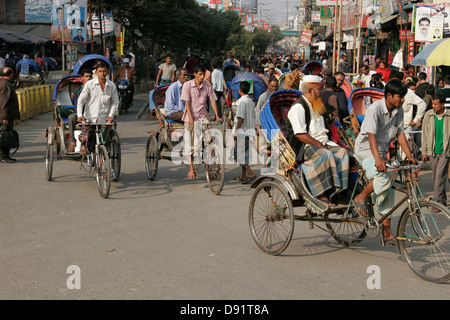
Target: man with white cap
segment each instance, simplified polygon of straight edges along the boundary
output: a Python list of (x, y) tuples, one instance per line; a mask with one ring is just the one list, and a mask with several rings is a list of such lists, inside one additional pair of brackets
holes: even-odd
[(348, 187), (349, 164), (349, 156), (346, 149), (340, 147), (328, 138), (328, 133), (323, 116), (327, 111), (321, 99), (321, 77), (314, 75), (308, 75), (303, 77), (303, 81), (301, 86), (302, 96), (294, 104), (290, 109), (288, 113), (288, 118), (292, 127), (292, 131), (288, 135), (288, 140), (295, 152), (297, 163), (302, 164), (302, 168), (312, 195), (329, 205), (333, 204), (331, 198)]
[(115, 75), (115, 79), (126, 80), (128, 80), (130, 93), (129, 96), (129, 101), (128, 105), (131, 105), (133, 101), (134, 95), (134, 86), (137, 81), (137, 78), (136, 69), (132, 67), (130, 67), (130, 59), (128, 58), (124, 58), (123, 61), (123, 66), (119, 67)]

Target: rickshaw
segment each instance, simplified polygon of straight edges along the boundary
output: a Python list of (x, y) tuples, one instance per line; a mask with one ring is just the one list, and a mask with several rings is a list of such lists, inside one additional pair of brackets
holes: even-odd
[(321, 63), (316, 61), (311, 61), (307, 63), (306, 63), (303, 68), (306, 71), (303, 73), (307, 73), (311, 75), (317, 75), (322, 71), (323, 67)]
[[(184, 124), (166, 118), (164, 109), (165, 93), (170, 85), (162, 85), (149, 92), (149, 114), (154, 114), (159, 124), (159, 129), (156, 131), (150, 130), (146, 146), (145, 159), (145, 167), (147, 176), (152, 182), (156, 177), (159, 159), (163, 159), (180, 162), (184, 160), (182, 156), (182, 150), (184, 134)], [(216, 124), (211, 122), (210, 124), (203, 125), (201, 129), (202, 143), (200, 160), (196, 161), (195, 166), (197, 170), (200, 164), (205, 165), (206, 177), (207, 183), (212, 193), (218, 195), (222, 191), (225, 178), (224, 146), (221, 137), (224, 136), (223, 124)]]
[(36, 61), (29, 59), (24, 59), (19, 60), (16, 65), (16, 71), (19, 73), (18, 78), (18, 88), (22, 88), (41, 84), (43, 82), (43, 78), (42, 69)]
[(245, 73), (245, 69), (243, 67), (236, 65), (229, 65), (223, 68), (223, 77), (227, 87), (229, 90), (232, 81), (235, 77), (236, 76), (240, 74)]
[[(68, 119), (70, 115), (76, 112), (76, 106), (73, 105), (72, 98), (74, 91), (82, 84), (79, 72), (86, 68), (92, 68), (96, 60), (102, 60), (108, 63), (109, 62), (105, 57), (97, 55), (91, 55), (83, 58), (78, 62), (72, 74), (63, 78), (56, 83), (52, 96), (53, 118), (55, 121), (55, 126), (48, 127), (46, 131), (46, 137), (47, 141), (45, 157), (46, 179), (51, 182), (53, 175), (53, 166), (55, 151), (57, 160), (69, 160), (87, 163), (89, 172), (94, 171), (100, 195), (104, 198), (108, 197), (110, 188), (111, 180), (118, 181), (120, 177), (121, 163), (121, 152), (119, 135), (116, 130), (117, 123), (110, 124), (102, 123), (88, 123), (78, 124), (75, 131), (75, 138), (78, 142), (74, 152), (69, 152), (68, 147), (70, 143), (70, 134), (68, 124)], [(81, 147), (78, 137), (83, 129), (83, 126), (96, 128), (92, 138), (96, 140), (91, 149), (84, 153)]]
[[(351, 177), (349, 186), (348, 205), (336, 205), (328, 206), (318, 199), (314, 198), (310, 191), (300, 165), (296, 162), (294, 153), (287, 140), (288, 112), (295, 101), (301, 96), (301, 91), (285, 89), (273, 92), (260, 115), (262, 130), (271, 144), (272, 154), (260, 176), (251, 186), (254, 190), (250, 200), (248, 215), (250, 232), (257, 246), (266, 253), (272, 255), (280, 255), (289, 245), (293, 236), (295, 221), (309, 222), (311, 229), (317, 227), (327, 232), (338, 242), (346, 246), (353, 246), (365, 239), (373, 239), (381, 236), (381, 223), (406, 202), (407, 204), (400, 217), (396, 238), (398, 249), (413, 271), (422, 278), (428, 281), (440, 283), (450, 280), (450, 252), (448, 244), (450, 240), (450, 212), (445, 206), (424, 198), (417, 183), (418, 175), (416, 171), (421, 165), (403, 165), (399, 163), (392, 163), (388, 169), (396, 172), (400, 171), (409, 178), (402, 182), (396, 181), (393, 188), (405, 196), (391, 209), (388, 214), (377, 220), (375, 216), (371, 197), (367, 198), (369, 213), (369, 219), (358, 214), (352, 201), (353, 197), (361, 191), (367, 183), (364, 171), (359, 168), (358, 175)], [(298, 209), (306, 207), (303, 213)]]

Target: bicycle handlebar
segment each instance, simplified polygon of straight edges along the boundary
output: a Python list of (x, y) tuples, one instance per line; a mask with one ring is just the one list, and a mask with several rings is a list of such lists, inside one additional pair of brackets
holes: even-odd
[(410, 165), (402, 166), (399, 161), (395, 160), (390, 163), (392, 164), (386, 163), (386, 167), (390, 168), (391, 170), (388, 171), (405, 170), (421, 168), (422, 166), (422, 164), (414, 165)]

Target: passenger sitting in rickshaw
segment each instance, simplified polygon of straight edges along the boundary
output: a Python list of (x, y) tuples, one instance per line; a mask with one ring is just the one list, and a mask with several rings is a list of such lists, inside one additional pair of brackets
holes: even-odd
[(88, 69), (83, 69), (81, 72), (82, 85), (76, 88), (73, 93), (72, 99), (73, 105), (75, 108), (75, 112), (68, 117), (68, 122), (70, 137), (71, 142), (68, 148), (68, 152), (73, 152), (75, 151), (76, 143), (74, 132), (77, 124), (77, 120), (78, 116), (76, 110), (79, 95), (83, 89), (84, 85), (90, 80), (93, 78), (93, 74), (92, 70)]
[(164, 104), (165, 118), (171, 120), (181, 123), (183, 123), (182, 118), (184, 113), (185, 107), (185, 102), (181, 100), (181, 96), (182, 88), (183, 84), (188, 80), (188, 74), (187, 69), (183, 68), (177, 69), (175, 74), (177, 78), (177, 81), (171, 84), (167, 89), (165, 93), (165, 102)]
[(323, 116), (327, 111), (320, 97), (321, 89), (321, 77), (313, 75), (309, 75), (304, 77), (301, 87), (302, 91), (302, 96), (290, 109), (288, 113), (288, 117), (292, 127), (292, 132), (288, 133), (288, 141), (296, 153), (296, 158), (297, 162), (302, 164), (302, 169), (312, 195), (328, 205), (333, 205), (332, 198), (340, 192), (348, 188), (349, 166), (349, 156), (346, 149), (340, 147), (328, 138), (327, 131)]

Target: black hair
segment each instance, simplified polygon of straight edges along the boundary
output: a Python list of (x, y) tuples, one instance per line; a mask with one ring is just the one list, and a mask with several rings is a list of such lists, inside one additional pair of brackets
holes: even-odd
[(194, 73), (198, 73), (200, 71), (204, 73), (206, 72), (206, 70), (205, 66), (201, 65), (203, 64), (199, 64), (195, 66), (194, 69)]
[(79, 74), (82, 76), (87, 73), (93, 74), (93, 71), (90, 69), (82, 69)]
[(340, 75), (344, 76), (345, 79), (345, 73), (341, 72), (342, 71), (337, 71), (338, 72), (335, 72), (334, 76), (337, 77), (335, 76)]
[(431, 84), (430, 84), (426, 87), (425, 92), (425, 93), (431, 95), (435, 94), (435, 86)]
[(98, 62), (95, 67), (95, 69), (102, 68), (104, 68), (109, 69), (109, 65), (102, 61), (100, 62)]
[(427, 76), (428, 75), (424, 72), (420, 72), (418, 76), (420, 80), (425, 80)]
[(239, 88), (244, 94), (248, 94), (250, 90), (250, 83), (246, 81), (242, 81), (239, 86)]
[(337, 81), (335, 77), (334, 76), (331, 76), (327, 77), (327, 78), (325, 82), (327, 88), (334, 88), (332, 89), (336, 88), (337, 84)]
[(296, 64), (292, 64), (291, 66), (291, 70), (294, 70), (299, 68), (300, 67)]
[(394, 70), (392, 71), (391, 72), (389, 78), (391, 80), (393, 79), (397, 79), (402, 81), (404, 77), (404, 73), (400, 71), (396, 71)]
[(437, 93), (432, 96), (432, 100), (439, 100), (439, 101), (441, 104), (446, 102), (446, 98), (443, 94), (439, 93)]
[(450, 85), (450, 75), (447, 75), (444, 79), (445, 84)]
[(408, 91), (407, 90), (407, 86), (401, 81), (397, 79), (393, 79), (393, 80), (388, 81), (384, 88), (385, 92), (385, 99), (389, 93), (392, 95), (398, 94), (399, 95), (402, 97), (404, 97)]
[(430, 19), (427, 17), (422, 17), (419, 21), (419, 26), (422, 21), (428, 21), (426, 22), (430, 23)]

